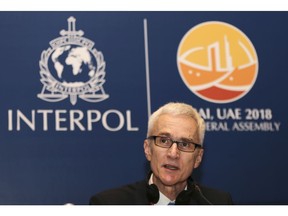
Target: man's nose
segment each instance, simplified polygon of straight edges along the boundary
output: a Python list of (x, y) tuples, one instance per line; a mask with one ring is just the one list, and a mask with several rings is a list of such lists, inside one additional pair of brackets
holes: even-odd
[(178, 158), (180, 154), (178, 147), (176, 142), (174, 142), (171, 146), (168, 151), (168, 155), (173, 158)]

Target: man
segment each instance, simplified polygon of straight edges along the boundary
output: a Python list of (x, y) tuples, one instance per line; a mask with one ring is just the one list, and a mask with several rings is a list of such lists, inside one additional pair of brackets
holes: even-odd
[(201, 186), (193, 182), (191, 175), (194, 169), (200, 166), (204, 152), (203, 147), (203, 143), (205, 131), (205, 122), (193, 107), (184, 103), (173, 103), (171, 102), (161, 107), (150, 116), (148, 123), (148, 128), (147, 137), (144, 141), (144, 152), (147, 159), (150, 163), (151, 171), (147, 179), (143, 181), (102, 192), (90, 198), (90, 204), (131, 205), (145, 205), (154, 204), (158, 205), (179, 204), (232, 204), (231, 196), (227, 193)]

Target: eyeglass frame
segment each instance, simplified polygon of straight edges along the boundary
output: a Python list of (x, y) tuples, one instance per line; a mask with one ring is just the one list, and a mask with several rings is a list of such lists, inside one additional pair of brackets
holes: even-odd
[[(202, 148), (204, 147), (200, 144), (196, 143), (192, 141), (177, 141), (173, 140), (169, 137), (165, 136), (161, 136), (157, 135), (159, 136), (152, 135), (154, 136), (150, 136), (145, 139), (153, 139), (156, 146), (163, 148), (169, 149), (175, 142), (177, 146), (177, 149), (183, 152), (188, 152), (192, 153), (195, 152), (196, 148)], [(160, 146), (160, 145), (156, 143), (156, 139), (157, 137), (162, 138), (164, 138), (171, 141), (171, 145), (168, 147)], [(193, 151), (186, 151), (179, 148), (179, 145), (180, 143), (193, 144), (195, 147)]]

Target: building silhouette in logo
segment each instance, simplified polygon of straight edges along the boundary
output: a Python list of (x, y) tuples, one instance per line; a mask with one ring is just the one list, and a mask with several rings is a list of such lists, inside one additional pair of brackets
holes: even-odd
[[(193, 28), (182, 40), (179, 46), (177, 59), (179, 72), (184, 82), (189, 89), (198, 96), (208, 101), (216, 103), (225, 103), (237, 100), (246, 94), (252, 87), (256, 79), (258, 71), (258, 62), (256, 53), (250, 41), (237, 29), (224, 23), (216, 22), (211, 22), (200, 25), (198, 28), (203, 28), (198, 31), (197, 27)], [(208, 32), (213, 30), (213, 31), (220, 32), (216, 35)], [(201, 39), (207, 35), (209, 35), (209, 39), (205, 40)], [(194, 45), (190, 43), (192, 39), (194, 41)], [(217, 26), (220, 30), (216, 31)], [(222, 31), (224, 25), (225, 31)]]

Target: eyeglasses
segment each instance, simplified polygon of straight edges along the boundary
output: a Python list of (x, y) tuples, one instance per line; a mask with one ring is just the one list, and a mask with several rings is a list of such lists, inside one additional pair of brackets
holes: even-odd
[(164, 148), (169, 148), (175, 143), (177, 144), (177, 148), (181, 151), (186, 152), (194, 152), (197, 147), (201, 148), (203, 147), (199, 144), (195, 143), (191, 141), (177, 141), (170, 139), (172, 138), (161, 136), (150, 136), (146, 139), (153, 139), (156, 146), (158, 146)]

